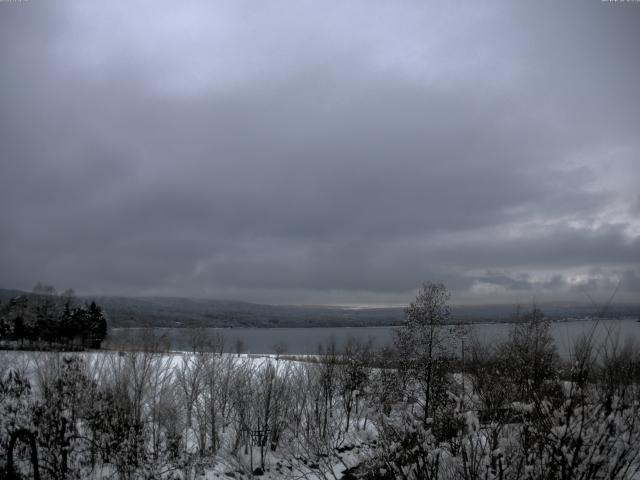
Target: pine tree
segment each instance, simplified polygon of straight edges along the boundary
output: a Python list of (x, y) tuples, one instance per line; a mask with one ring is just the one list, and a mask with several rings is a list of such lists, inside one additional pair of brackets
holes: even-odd
[(89, 327), (89, 334), (90, 344), (92, 348), (99, 348), (107, 333), (107, 324), (101, 309), (93, 300), (89, 307), (88, 313)]

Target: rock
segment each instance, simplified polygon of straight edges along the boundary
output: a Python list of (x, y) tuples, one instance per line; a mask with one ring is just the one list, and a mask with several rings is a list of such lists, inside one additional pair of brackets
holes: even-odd
[(358, 480), (358, 477), (355, 475), (358, 467), (356, 466), (357, 467), (348, 468), (342, 471), (342, 480)]
[(352, 445), (345, 445), (345, 446), (337, 448), (336, 449), (337, 452), (342, 453), (346, 451), (350, 451), (354, 449), (354, 446)]

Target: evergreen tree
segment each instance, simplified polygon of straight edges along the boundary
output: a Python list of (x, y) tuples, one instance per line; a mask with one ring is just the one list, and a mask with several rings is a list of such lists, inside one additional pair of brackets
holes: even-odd
[(59, 324), (59, 335), (61, 340), (67, 344), (71, 342), (75, 335), (74, 326), (73, 313), (68, 303), (66, 303)]
[(100, 307), (96, 305), (95, 301), (92, 301), (89, 307), (88, 313), (90, 346), (93, 348), (99, 348), (107, 333), (107, 324), (101, 309)]
[(0, 306), (0, 340), (19, 342), (23, 344), (25, 339), (33, 343), (46, 342), (50, 344), (77, 344), (84, 347), (99, 348), (107, 333), (107, 322), (102, 310), (94, 301), (83, 307), (73, 307), (75, 302), (73, 291), (69, 289), (59, 296), (55, 293), (55, 289), (37, 284), (32, 294), (13, 298), (6, 303)]

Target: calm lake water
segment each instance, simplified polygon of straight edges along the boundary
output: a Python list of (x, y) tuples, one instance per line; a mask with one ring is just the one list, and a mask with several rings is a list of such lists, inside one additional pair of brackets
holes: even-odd
[[(224, 338), (224, 351), (229, 352), (237, 352), (241, 343), (241, 351), (256, 354), (266, 354), (273, 353), (277, 350), (291, 354), (317, 354), (319, 344), (326, 344), (334, 340), (341, 347), (351, 338), (363, 341), (370, 341), (376, 346), (390, 345), (393, 341), (395, 327), (340, 327), (338, 328), (210, 328), (197, 330), (176, 328), (140, 329), (111, 329), (105, 347), (110, 348), (117, 348), (129, 342), (144, 342), (154, 335), (166, 339), (171, 350), (188, 350), (195, 333), (200, 337), (212, 337), (220, 333)], [(570, 356), (575, 340), (595, 329), (594, 337), (597, 343), (604, 339), (618, 336), (622, 342), (629, 340), (640, 340), (640, 323), (634, 319), (606, 320), (598, 321), (584, 320), (553, 322), (551, 329), (560, 355), (566, 358)], [(507, 337), (512, 325), (492, 323), (465, 325), (467, 342), (474, 338), (484, 343), (491, 344), (502, 340)]]

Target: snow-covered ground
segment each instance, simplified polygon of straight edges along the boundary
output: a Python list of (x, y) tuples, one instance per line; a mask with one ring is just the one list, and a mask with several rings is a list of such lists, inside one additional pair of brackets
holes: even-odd
[[(266, 479), (289, 478), (325, 479), (330, 478), (339, 479), (352, 468), (363, 462), (370, 453), (377, 435), (373, 422), (365, 418), (362, 411), (351, 416), (348, 431), (336, 391), (332, 391), (331, 412), (327, 412), (326, 443), (334, 446), (328, 448), (316, 439), (317, 431), (299, 432), (307, 428), (311, 409), (305, 410), (307, 402), (309, 383), (321, 368), (315, 355), (294, 359), (272, 355), (223, 354), (176, 352), (157, 353), (99, 351), (75, 353), (27, 351), (0, 351), (0, 379), (11, 370), (19, 372), (32, 384), (32, 397), (41, 397), (46, 383), (53, 370), (62, 368), (65, 358), (80, 358), (83, 372), (97, 384), (107, 384), (123, 373), (131, 376), (131, 390), (144, 386), (142, 412), (149, 429), (160, 429), (162, 421), (155, 410), (160, 396), (166, 396), (176, 400), (182, 417), (179, 429), (182, 440), (182, 456), (192, 463), (191, 467), (174, 468), (171, 474), (181, 478), (250, 478), (255, 473)], [(216, 421), (220, 423), (217, 452), (200, 455), (203, 428), (211, 428), (211, 418), (207, 418), (207, 408), (211, 408), (212, 402), (216, 403)], [(254, 442), (239, 439), (243, 428), (281, 428), (282, 432), (273, 450), (269, 439), (262, 448)], [(225, 399), (215, 399), (207, 394), (208, 382), (239, 382), (218, 387)], [(250, 382), (246, 398), (236, 398), (238, 392), (233, 392), (243, 381)], [(107, 465), (91, 473), (96, 478), (112, 474), (114, 469)], [(295, 415), (298, 423), (295, 437), (288, 416)], [(191, 405), (191, 412), (186, 411), (185, 403)], [(147, 378), (134, 378), (144, 374)], [(215, 381), (210, 375), (218, 375)]]

